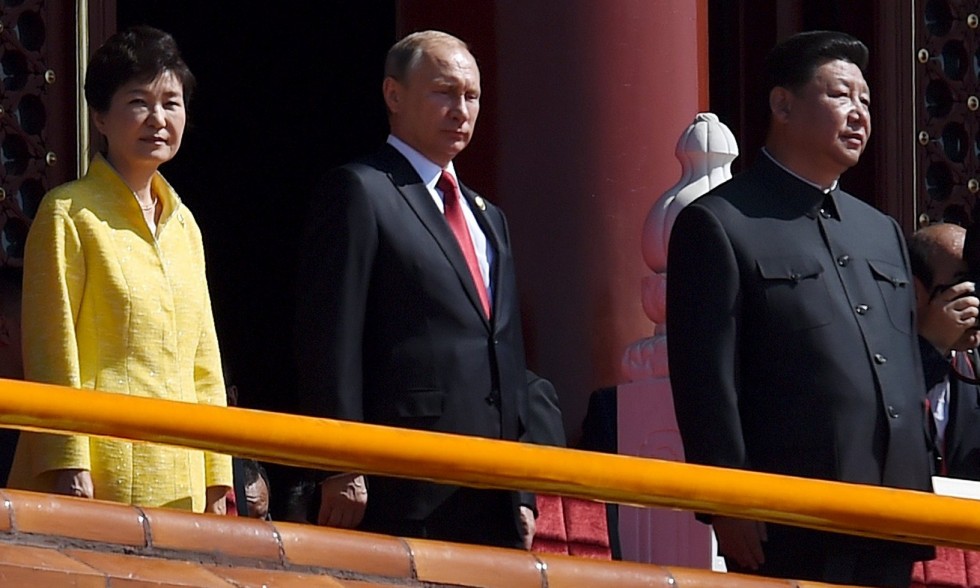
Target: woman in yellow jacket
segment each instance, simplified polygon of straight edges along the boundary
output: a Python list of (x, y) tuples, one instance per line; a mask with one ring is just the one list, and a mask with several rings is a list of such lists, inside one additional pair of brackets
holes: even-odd
[[(225, 390), (206, 277), (201, 235), (194, 218), (156, 168), (177, 154), (186, 122), (185, 107), (195, 82), (170, 35), (150, 27), (137, 27), (115, 34), (94, 54), (86, 76), (85, 93), (95, 124), (107, 142), (104, 152), (95, 157), (85, 177), (52, 190), (43, 199), (30, 230), (25, 251), (23, 310), (25, 375), (28, 380), (148, 397), (225, 406)], [(233, 482), (230, 456), (181, 448), (92, 437), (23, 433), (17, 446), (9, 486), (144, 505), (224, 513), (224, 495)]]

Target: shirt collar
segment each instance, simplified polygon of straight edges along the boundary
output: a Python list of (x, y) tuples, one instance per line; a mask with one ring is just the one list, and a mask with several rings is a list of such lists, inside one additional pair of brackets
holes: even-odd
[[(407, 159), (429, 190), (434, 190), (444, 168), (441, 167), (427, 158), (418, 151), (394, 135), (389, 134), (386, 142), (394, 148)], [(459, 185), (452, 161), (445, 168), (457, 181), (457, 185)]]

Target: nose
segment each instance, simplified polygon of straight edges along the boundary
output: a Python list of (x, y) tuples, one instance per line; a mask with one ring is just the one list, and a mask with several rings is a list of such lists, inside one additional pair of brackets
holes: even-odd
[(469, 118), (469, 112), (466, 105), (466, 99), (465, 95), (462, 94), (454, 96), (451, 102), (449, 112), (451, 117), (458, 122), (463, 122)]
[(848, 114), (848, 120), (851, 126), (857, 127), (870, 128), (871, 117), (869, 107), (861, 101), (854, 102), (854, 106)]
[(147, 117), (146, 123), (152, 127), (157, 128), (161, 128), (165, 126), (165, 115), (163, 106), (158, 104), (151, 107), (149, 111), (149, 115)]

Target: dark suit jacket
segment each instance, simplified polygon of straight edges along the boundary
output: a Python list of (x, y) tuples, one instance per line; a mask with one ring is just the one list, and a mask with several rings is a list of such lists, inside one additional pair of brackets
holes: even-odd
[[(522, 437), (527, 416), (525, 363), (514, 268), (507, 225), (501, 211), (487, 202), (484, 210), (475, 203), (476, 194), (464, 186), (460, 187), (494, 251), (491, 273), (492, 319), (486, 319), (463, 256), (451, 231), (411, 164), (389, 145), (373, 156), (331, 171), (317, 188), (305, 232), (300, 270), (297, 331), (299, 393), (304, 412), (318, 416), (408, 428), (512, 440)], [(374, 520), (423, 520), (457, 489), (422, 481), (371, 477), (367, 515)]]
[[(949, 419), (945, 434), (945, 455), (946, 475), (955, 478), (980, 480), (980, 387), (952, 377), (950, 381), (950, 398)], [(960, 370), (967, 375), (973, 377), (972, 370), (964, 366)], [(964, 357), (961, 353), (958, 358)]]
[[(830, 196), (783, 171), (764, 154), (751, 169), (694, 201), (679, 214), (671, 233), (668, 261), (667, 302), (669, 366), (677, 417), (688, 462), (808, 477), (923, 490), (930, 490), (921, 367), (914, 327), (914, 293), (901, 230), (893, 220), (837, 188)], [(802, 531), (799, 540), (821, 544), (853, 542), (854, 546), (905, 549), (897, 544)], [(928, 557), (929, 549), (907, 546), (911, 552)], [(769, 550), (782, 531), (770, 533)]]
[(530, 370), (527, 370), (527, 379), (529, 410), (528, 419), (528, 428), (526, 440), (531, 443), (564, 447), (567, 441), (557, 392), (550, 381), (539, 376)]

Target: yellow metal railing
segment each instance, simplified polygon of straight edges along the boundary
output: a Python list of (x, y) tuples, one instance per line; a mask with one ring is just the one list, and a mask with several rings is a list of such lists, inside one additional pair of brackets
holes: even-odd
[(290, 465), (428, 479), (470, 486), (520, 489), (644, 506), (668, 507), (737, 516), (855, 534), (974, 549), (980, 548), (980, 508), (976, 501), (938, 496), (927, 493), (789, 477), (656, 460), (393, 428), (251, 410), (205, 406), (0, 379), (0, 424), (28, 429), (89, 434), (201, 448)]

